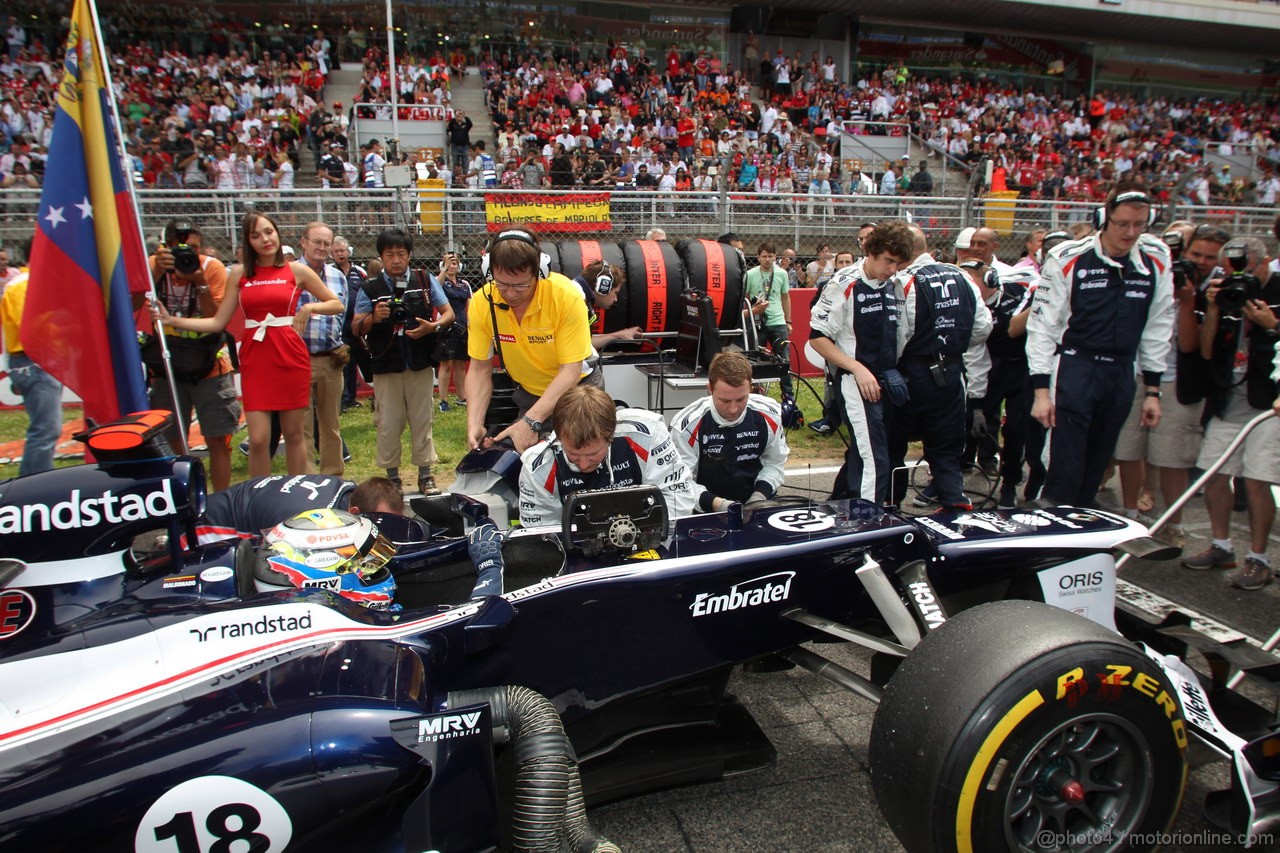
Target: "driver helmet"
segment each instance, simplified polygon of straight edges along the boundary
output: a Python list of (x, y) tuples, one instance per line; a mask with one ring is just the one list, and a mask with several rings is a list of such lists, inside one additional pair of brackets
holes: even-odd
[(356, 603), (376, 610), (399, 610), (395, 603), (396, 583), (387, 565), (395, 553), (395, 547), (370, 520), (343, 510), (321, 508), (302, 512), (267, 530), (254, 577), (260, 592), (291, 588), (314, 588), (327, 590)]

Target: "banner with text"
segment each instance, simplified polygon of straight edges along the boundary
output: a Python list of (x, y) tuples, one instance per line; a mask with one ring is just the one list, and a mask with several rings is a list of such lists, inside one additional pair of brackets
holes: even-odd
[(532, 195), (485, 193), (485, 202), (487, 227), (489, 231), (498, 231), (515, 224), (536, 225), (539, 232), (574, 231), (612, 231), (609, 193), (581, 193), (546, 195)]

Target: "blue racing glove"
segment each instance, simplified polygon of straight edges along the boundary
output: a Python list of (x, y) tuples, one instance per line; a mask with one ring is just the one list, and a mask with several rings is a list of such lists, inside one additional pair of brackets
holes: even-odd
[(908, 386), (904, 376), (896, 369), (891, 368), (884, 372), (885, 392), (893, 406), (900, 407), (906, 404), (910, 399)]
[(471, 595), (472, 600), (489, 595), (498, 595), (502, 593), (504, 565), (502, 551), (502, 544), (505, 537), (492, 520), (486, 517), (468, 533), (468, 553), (477, 571), (477, 579)]

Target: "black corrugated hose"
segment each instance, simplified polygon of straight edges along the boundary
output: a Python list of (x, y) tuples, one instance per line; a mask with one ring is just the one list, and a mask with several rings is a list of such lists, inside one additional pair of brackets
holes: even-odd
[(512, 821), (512, 848), (523, 853), (621, 853), (617, 846), (595, 833), (588, 822), (576, 758), (555, 707), (539, 693), (521, 685), (452, 692), (447, 698), (451, 708), (483, 703), (490, 704), (495, 743), (510, 741), (515, 752), (517, 768)]

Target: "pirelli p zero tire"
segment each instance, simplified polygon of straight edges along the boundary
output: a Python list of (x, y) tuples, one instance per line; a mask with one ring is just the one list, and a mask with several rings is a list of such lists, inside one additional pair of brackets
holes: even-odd
[(870, 758), (873, 791), (887, 821), (909, 853), (990, 853), (994, 851), (1087, 851), (1154, 849), (1178, 812), (1186, 782), (1186, 731), (1175, 691), (1156, 664), (1122, 638), (1074, 614), (1035, 602), (1003, 601), (965, 610), (930, 634), (906, 658), (888, 684), (871, 729)]
[(745, 272), (740, 254), (731, 246), (704, 239), (680, 241), (676, 247), (687, 272), (690, 288), (706, 292), (715, 306), (718, 328), (723, 329), (741, 328), (741, 301), (743, 292)]
[(673, 246), (665, 241), (630, 241), (621, 245), (626, 262), (627, 289), (623, 296), (629, 303), (628, 313), (630, 324), (638, 326), (645, 332), (673, 332), (679, 329), (680, 294), (686, 289), (686, 274), (682, 263)]
[[(625, 286), (625, 259), (620, 244), (594, 241), (565, 241), (557, 244), (561, 272), (570, 279), (577, 276), (594, 261), (600, 260), (617, 268), (622, 272), (623, 279), (615, 283), (619, 288)], [(597, 309), (597, 314), (602, 315), (603, 325), (592, 332), (611, 332), (639, 324), (630, 322), (629, 313), (629, 302), (623, 297), (609, 310)]]

